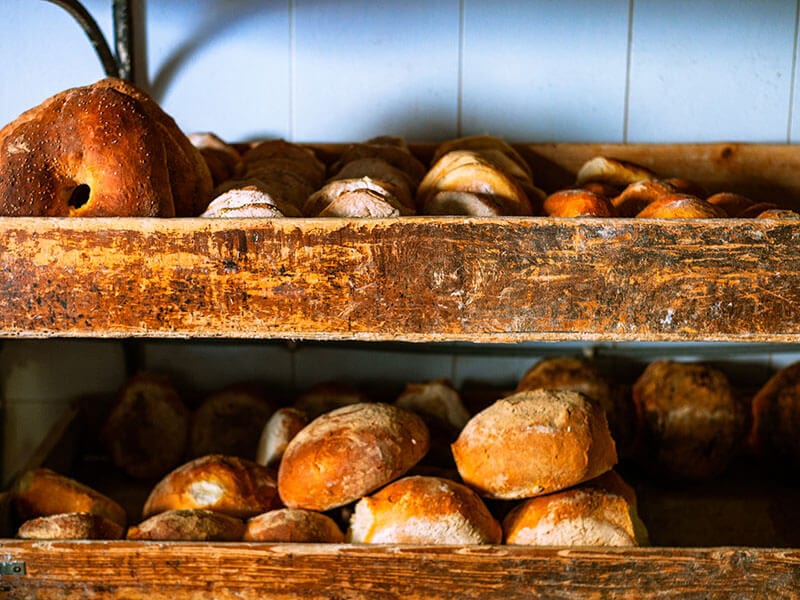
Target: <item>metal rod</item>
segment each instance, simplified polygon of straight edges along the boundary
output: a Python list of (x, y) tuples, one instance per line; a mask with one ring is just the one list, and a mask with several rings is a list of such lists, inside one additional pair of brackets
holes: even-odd
[(119, 77), (132, 82), (136, 82), (135, 63), (135, 49), (134, 44), (135, 40), (131, 0), (113, 0), (113, 9), (114, 36)]
[(96, 22), (91, 15), (79, 1), (75, 0), (45, 0), (64, 8), (76, 20), (89, 38), (100, 60), (106, 75), (112, 77), (120, 77), (120, 68), (115, 57), (112, 53), (105, 38)]

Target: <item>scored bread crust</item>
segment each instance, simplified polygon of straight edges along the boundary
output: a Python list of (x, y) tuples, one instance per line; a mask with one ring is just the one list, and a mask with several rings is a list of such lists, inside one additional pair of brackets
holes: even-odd
[(124, 508), (111, 498), (78, 481), (45, 468), (37, 468), (25, 472), (15, 484), (12, 490), (12, 498), (17, 516), (23, 521), (37, 517), (63, 513), (89, 513), (103, 517), (123, 527), (126, 525), (127, 517)]
[(343, 407), (322, 415), (314, 420), (294, 437), (286, 448), (278, 471), (278, 486), (280, 497), (287, 507), (324, 511), (350, 503), (401, 476), (419, 461), (428, 451), (430, 442), (428, 428), (420, 417), (409, 411), (384, 403), (360, 403)]
[(145, 503), (143, 510), (143, 518), (172, 509), (207, 509), (241, 518), (246, 518), (280, 507), (273, 470), (250, 460), (232, 456), (207, 455), (186, 463), (171, 472), (155, 485)]
[(71, 512), (69, 513), (61, 513), (34, 518), (23, 522), (17, 532), (17, 537), (23, 539), (37, 539), (41, 540), (54, 539), (74, 539), (115, 540), (122, 539), (126, 529), (121, 525), (97, 514), (82, 512)]
[(247, 521), (244, 536), (245, 541), (308, 543), (343, 543), (345, 538), (344, 534), (333, 519), (319, 512), (301, 509), (282, 508), (274, 510), (251, 518)]
[(458, 470), (464, 482), (484, 496), (500, 499), (518, 499), (551, 493), (593, 478), (611, 469), (617, 462), (616, 448), (608, 428), (605, 412), (599, 404), (575, 390), (535, 390), (518, 392), (498, 401), (471, 418), (451, 447)]
[(163, 512), (152, 516), (135, 526), (130, 527), (126, 536), (128, 540), (192, 541), (241, 541), (244, 535), (245, 525), (241, 519), (217, 512), (203, 509), (176, 509)]
[(444, 544), (499, 544), (502, 537), (501, 528), (479, 496), (467, 486), (445, 478), (429, 476), (409, 476), (395, 481), (371, 496), (364, 497), (356, 504), (348, 532), (348, 541), (359, 543)]

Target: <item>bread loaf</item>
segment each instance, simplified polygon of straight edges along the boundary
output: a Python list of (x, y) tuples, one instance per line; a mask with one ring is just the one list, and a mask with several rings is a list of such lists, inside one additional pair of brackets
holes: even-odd
[(413, 544), (500, 544), (502, 534), (500, 526), (481, 499), (474, 491), (462, 484), (438, 477), (410, 476), (395, 481), (371, 496), (365, 497), (357, 502), (348, 533), (349, 542), (383, 544), (388, 543)]
[(260, 464), (277, 468), (288, 444), (294, 436), (308, 424), (309, 420), (307, 416), (303, 411), (290, 407), (281, 407), (272, 415), (264, 426), (260, 435), (255, 460)]
[(349, 405), (368, 402), (368, 397), (352, 385), (346, 383), (329, 381), (315, 384), (300, 394), (293, 403), (293, 407), (307, 415), (309, 419), (313, 419), (327, 412)]
[(602, 156), (597, 156), (583, 163), (577, 174), (576, 181), (579, 186), (589, 182), (601, 182), (624, 188), (629, 184), (644, 180), (657, 179), (656, 174), (648, 168), (628, 161)]
[(19, 520), (24, 521), (37, 517), (65, 513), (87, 513), (99, 516), (125, 527), (127, 519), (126, 513), (122, 506), (114, 500), (92, 488), (78, 481), (45, 468), (27, 470), (16, 482), (12, 490), (12, 498), (15, 510)]
[(687, 363), (665, 360), (659, 360), (649, 364), (633, 386), (633, 399), (637, 414), (639, 438), (637, 452), (641, 461), (649, 468), (658, 473), (676, 479), (703, 479), (717, 475), (723, 471), (739, 448), (745, 434), (747, 417), (746, 406), (735, 395), (728, 379), (721, 371), (703, 363)]
[(571, 546), (636, 546), (648, 543), (646, 530), (638, 515), (634, 491), (612, 471), (598, 478), (575, 487), (548, 495), (525, 500), (510, 511), (503, 521), (504, 540), (506, 544)]
[(618, 462), (615, 446), (608, 429), (605, 413), (601, 406), (581, 393), (569, 390), (537, 390), (519, 392), (499, 400), (473, 417), (467, 424), (452, 447), (457, 468), (464, 482), (486, 497), (501, 499), (518, 499), (551, 493), (593, 478), (611, 469)]
[(796, 362), (779, 369), (754, 395), (751, 406), (752, 416), (752, 423), (749, 435), (749, 444), (754, 453), (760, 457), (783, 467), (788, 464), (796, 466), (800, 465), (800, 362)]
[(126, 538), (130, 540), (187, 541), (238, 541), (242, 540), (245, 528), (244, 522), (240, 519), (218, 512), (200, 509), (174, 509), (156, 514), (135, 526), (129, 527)]
[(724, 210), (706, 201), (691, 195), (675, 193), (662, 196), (650, 203), (637, 214), (635, 218), (727, 218), (727, 214)]
[(17, 532), (17, 537), (23, 539), (49, 540), (66, 539), (115, 540), (122, 539), (125, 532), (124, 527), (117, 523), (99, 515), (85, 512), (70, 512), (39, 517), (25, 521), (19, 528)]
[(576, 217), (603, 217), (607, 218), (617, 216), (617, 212), (611, 202), (605, 197), (585, 189), (567, 189), (550, 194), (543, 202), (543, 211), (546, 216), (575, 218)]
[(240, 518), (246, 518), (280, 507), (273, 471), (251, 460), (231, 456), (208, 455), (188, 462), (171, 472), (155, 485), (148, 496), (143, 509), (143, 517), (146, 518), (158, 513), (176, 509), (206, 509)]
[(429, 432), (422, 419), (413, 413), (391, 405), (379, 403), (362, 403), (343, 407), (322, 415), (311, 422), (292, 439), (285, 451), (278, 471), (278, 486), (280, 497), (287, 507), (323, 511), (347, 504), (403, 475), (425, 455), (429, 446)]
[(116, 403), (102, 428), (101, 437), (114, 464), (130, 476), (143, 479), (160, 477), (179, 464), (184, 458), (187, 447), (190, 422), (190, 412), (183, 402), (177, 390), (167, 378), (147, 373), (142, 373), (129, 379), (119, 392)]
[(310, 543), (344, 543), (344, 535), (333, 519), (321, 513), (307, 510), (285, 508), (274, 510), (251, 518), (247, 521), (244, 541), (279, 542)]

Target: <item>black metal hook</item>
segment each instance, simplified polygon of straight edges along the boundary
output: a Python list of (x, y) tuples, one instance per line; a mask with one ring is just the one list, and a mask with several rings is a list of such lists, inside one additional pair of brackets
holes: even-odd
[(135, 81), (133, 21), (131, 7), (131, 0), (113, 0), (113, 10), (114, 38), (116, 53), (112, 53), (108, 43), (97, 23), (85, 7), (77, 0), (46, 0), (63, 8), (76, 20), (89, 38), (100, 60), (104, 71), (107, 76), (121, 78), (131, 82)]

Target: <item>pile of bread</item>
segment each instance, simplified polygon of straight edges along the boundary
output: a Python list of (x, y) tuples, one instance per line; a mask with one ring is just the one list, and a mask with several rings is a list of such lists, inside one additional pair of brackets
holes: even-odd
[(721, 474), (735, 456), (747, 448), (760, 457), (800, 464), (800, 443), (796, 424), (800, 406), (800, 362), (774, 375), (750, 401), (737, 394), (723, 373), (708, 364), (659, 360), (649, 364), (627, 394), (586, 358), (559, 357), (541, 360), (526, 373), (515, 390), (470, 414), (458, 391), (445, 380), (411, 384), (392, 402), (371, 402), (358, 390), (344, 384), (321, 384), (302, 393), (291, 405), (279, 406), (254, 388), (239, 385), (210, 396), (190, 411), (167, 378), (141, 374), (126, 382), (102, 432), (111, 458), (127, 474), (148, 483), (150, 492), (140, 514), (128, 514), (116, 501), (79, 482), (46, 469), (31, 470), (17, 481), (12, 494), (20, 524), (18, 537), (33, 539), (76, 538), (102, 539), (434, 544), (647, 545), (647, 530), (638, 515), (636, 493), (615, 470), (619, 458), (639, 465), (654, 479), (702, 480)]
[(645, 167), (599, 155), (581, 167), (573, 187), (548, 194), (536, 186), (530, 165), (516, 149), (498, 137), (481, 134), (440, 143), (428, 165), (415, 156), (400, 136), (380, 136), (349, 146), (328, 165), (308, 146), (276, 139), (244, 144), (227, 143), (212, 133), (185, 134), (147, 93), (122, 80), (108, 78), (91, 85), (65, 90), (26, 112), (0, 130), (0, 216), (55, 216), (262, 217), (313, 217), (382, 218), (415, 215), (686, 218), (758, 217), (763, 218), (800, 218), (797, 213), (731, 193), (710, 194), (696, 183), (660, 176)]

